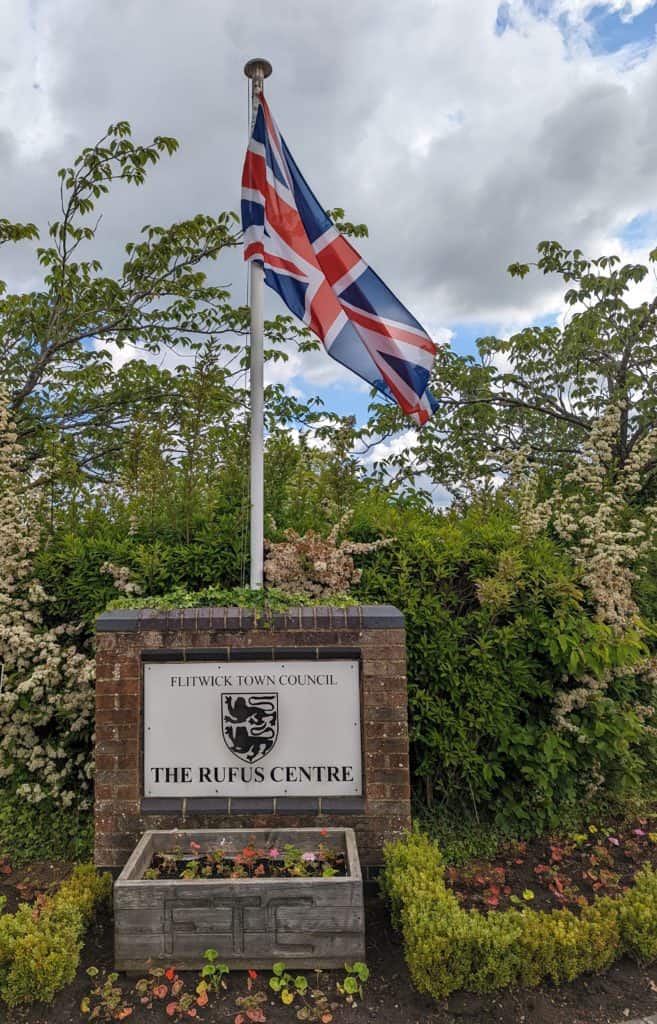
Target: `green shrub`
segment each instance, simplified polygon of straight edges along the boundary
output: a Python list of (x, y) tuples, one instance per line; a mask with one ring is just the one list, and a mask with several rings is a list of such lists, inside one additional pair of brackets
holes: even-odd
[(582, 974), (604, 970), (625, 952), (646, 963), (657, 958), (657, 875), (648, 867), (638, 874), (635, 887), (619, 899), (601, 898), (582, 910), (579, 916), (566, 909), (543, 913), (529, 909), (484, 914), (462, 908), (453, 893), (445, 886), (441, 854), (436, 845), (426, 836), (416, 832), (398, 843), (385, 846), (385, 867), (381, 885), (391, 905), (393, 921), (402, 932), (409, 973), (418, 990), (440, 1000), (456, 990), (487, 992), (513, 985), (536, 986), (549, 979), (556, 985), (570, 981)]
[(93, 815), (89, 810), (82, 811), (74, 807), (63, 809), (47, 798), (36, 804), (29, 804), (24, 797), (18, 796), (6, 783), (0, 790), (0, 855), (6, 856), (16, 868), (32, 861), (42, 859), (84, 861), (90, 858), (93, 845)]
[(95, 905), (100, 901), (108, 899), (111, 892), (111, 879), (109, 875), (98, 876), (92, 865), (81, 865), (76, 867), (70, 879), (62, 884), (54, 897), (44, 899), (40, 906), (21, 905), (15, 913), (0, 915), (0, 997), (10, 1006), (31, 1002), (50, 1002), (58, 990), (74, 979), (77, 970), (84, 932), (90, 921)]
[[(210, 606), (231, 606), (252, 609), (265, 613), (280, 611), (299, 606), (312, 606), (327, 603), (307, 595), (288, 594), (276, 588), (253, 590), (247, 587), (238, 587), (227, 590), (220, 587), (208, 587), (199, 591), (190, 591), (183, 587), (178, 587), (166, 593), (157, 595), (115, 597), (108, 604), (108, 608), (148, 608), (167, 609)], [(331, 604), (341, 607), (351, 606), (357, 603), (356, 599), (346, 595), (331, 598)]]
[(657, 874), (647, 866), (637, 874), (634, 887), (626, 893), (622, 902), (621, 921), (627, 952), (641, 963), (649, 963), (657, 959)]
[(410, 724), (416, 799), (440, 805), (442, 815), (492, 820), (499, 829), (527, 834), (556, 827), (567, 810), (596, 796), (618, 802), (639, 793), (655, 762), (655, 742), (643, 725), (639, 705), (653, 705), (652, 684), (633, 670), (646, 651), (638, 628), (620, 635), (597, 619), (580, 582), (580, 573), (557, 543), (544, 534), (529, 539), (519, 535), (512, 512), (500, 499), (487, 507), (474, 506), (464, 513), (451, 511), (442, 515), (370, 502), (356, 510), (350, 532), (359, 541), (383, 535), (395, 538), (393, 544), (366, 557), (358, 595), (364, 602), (396, 604), (406, 617)]

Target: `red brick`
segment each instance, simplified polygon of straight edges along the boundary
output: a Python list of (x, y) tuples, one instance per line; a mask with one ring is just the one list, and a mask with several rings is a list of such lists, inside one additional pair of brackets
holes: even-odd
[(374, 817), (407, 818), (409, 815), (409, 806), (406, 800), (373, 800), (368, 803), (368, 813)]
[(112, 770), (99, 770), (97, 762), (96, 765), (95, 780), (97, 785), (99, 783), (112, 785), (114, 787), (121, 785), (129, 785), (135, 783), (135, 774), (134, 770), (126, 770), (118, 771), (114, 766), (114, 758), (112, 758)]
[(393, 679), (386, 679), (377, 681), (365, 680), (363, 687), (363, 702), (365, 706), (372, 705), (376, 706), (382, 703), (389, 703), (406, 708), (408, 700), (406, 682)]
[(134, 727), (137, 735), (140, 729), (139, 718), (139, 711), (135, 708), (128, 708), (123, 707), (112, 711), (110, 715), (103, 716), (103, 721), (107, 724), (114, 723), (123, 732), (124, 728), (129, 727)]
[(384, 759), (386, 768), (403, 770), (408, 772), (409, 768), (409, 755), (407, 751), (406, 752), (402, 752), (387, 754), (384, 755)]
[(134, 697), (139, 695), (140, 689), (140, 682), (136, 679), (115, 679), (101, 686), (100, 692), (117, 698), (118, 709), (131, 704), (124, 705), (123, 701), (125, 697)]
[(106, 692), (104, 688), (99, 688), (97, 683), (96, 695), (95, 697), (96, 711), (97, 715), (100, 710), (113, 710), (117, 708), (118, 704), (118, 696), (113, 693)]
[(411, 791), (410, 788), (410, 783), (407, 781), (403, 783), (386, 785), (385, 788), (385, 795), (387, 799), (400, 800), (410, 800)]
[(123, 750), (129, 741), (137, 742), (139, 735), (139, 725), (134, 721), (130, 723), (101, 720), (96, 727), (96, 740), (97, 746), (101, 746), (105, 752), (111, 752), (105, 748), (108, 742), (117, 742)]
[(116, 765), (119, 770), (127, 770), (131, 769), (138, 770), (139, 766), (139, 752), (135, 750), (133, 753), (126, 753), (117, 757), (116, 761)]
[(367, 660), (363, 666), (363, 674), (366, 679), (370, 677), (377, 679), (396, 677), (404, 678), (406, 674), (406, 663), (405, 659), (386, 658), (385, 660)]
[(371, 723), (384, 722), (397, 723), (399, 720), (399, 711), (395, 708), (384, 706), (377, 707), (367, 707), (365, 710), (365, 716), (364, 720), (368, 728)]
[(96, 747), (97, 754), (101, 756), (105, 755), (110, 756), (116, 756), (125, 753), (125, 744), (118, 740), (114, 739), (102, 739), (97, 740)]
[(118, 801), (134, 801), (140, 799), (140, 786), (136, 783), (131, 785), (118, 785), (116, 792), (116, 797)]

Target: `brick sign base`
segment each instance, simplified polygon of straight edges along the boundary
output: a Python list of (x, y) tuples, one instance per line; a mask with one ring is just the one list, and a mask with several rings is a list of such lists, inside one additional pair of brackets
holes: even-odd
[[(361, 606), (342, 609), (325, 607), (297, 608), (267, 616), (239, 608), (202, 608), (167, 611), (123, 610), (104, 613), (97, 622), (96, 651), (96, 724), (95, 861), (98, 867), (117, 869), (123, 866), (143, 833), (148, 829), (207, 828), (354, 827), (365, 878), (373, 878), (382, 862), (382, 845), (410, 828), (410, 802), (405, 635), (403, 616), (392, 606)], [(363, 771), (363, 797), (233, 797), (145, 798), (143, 774), (143, 666), (149, 661), (200, 661), (278, 660), (282, 657), (306, 659), (359, 658)]]

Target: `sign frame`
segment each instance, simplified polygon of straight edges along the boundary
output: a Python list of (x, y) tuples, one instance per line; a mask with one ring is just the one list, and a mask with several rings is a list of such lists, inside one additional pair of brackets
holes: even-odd
[[(352, 651), (321, 656), (322, 651), (298, 653), (285, 649), (280, 660), (254, 649), (251, 659), (226, 657), (227, 649), (182, 652), (166, 651), (166, 657), (142, 660), (142, 793), (145, 798), (252, 797), (363, 797), (365, 786), (364, 714), (360, 660)], [(213, 715), (217, 718), (215, 762), (184, 758), (184, 763), (175, 763), (189, 725), (180, 714), (190, 693), (196, 694), (196, 721), (202, 713), (199, 747), (207, 746)], [(162, 722), (154, 708), (165, 706), (155, 699), (156, 692), (170, 680), (167, 690), (180, 713), (172, 712), (179, 729), (171, 763), (162, 762)], [(295, 702), (317, 717), (308, 741), (291, 727), (294, 713), (289, 711)], [(265, 750), (269, 741), (253, 747), (260, 726), (260, 737), (271, 727), (278, 732), (278, 714), (273, 725), (270, 703), (275, 691), (282, 718), (280, 734)], [(234, 733), (227, 738), (223, 717), (226, 705), (231, 707), (227, 718)], [(242, 745), (231, 750), (236, 735)], [(258, 680), (258, 689), (253, 691), (253, 678)]]

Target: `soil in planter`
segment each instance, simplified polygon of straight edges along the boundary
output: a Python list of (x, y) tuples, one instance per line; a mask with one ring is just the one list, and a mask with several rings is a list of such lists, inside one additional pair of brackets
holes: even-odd
[[(149, 867), (144, 874), (144, 879), (221, 879), (232, 880), (242, 878), (288, 879), (296, 877), (345, 877), (347, 873), (346, 855), (341, 851), (331, 850), (327, 845), (320, 843), (317, 851), (304, 853), (290, 845), (284, 846), (282, 851), (266, 851), (249, 844), (241, 852), (226, 854), (220, 849), (201, 854), (197, 851), (184, 855), (180, 850), (160, 851), (154, 854)], [(193, 850), (199, 844), (191, 843)]]
[(605, 827), (591, 824), (574, 835), (507, 844), (493, 861), (473, 861), (462, 867), (447, 866), (444, 879), (465, 908), (489, 912), (524, 906), (545, 910), (568, 907), (576, 912), (599, 895), (618, 895), (631, 886), (638, 870), (647, 863), (657, 868), (657, 814)]

